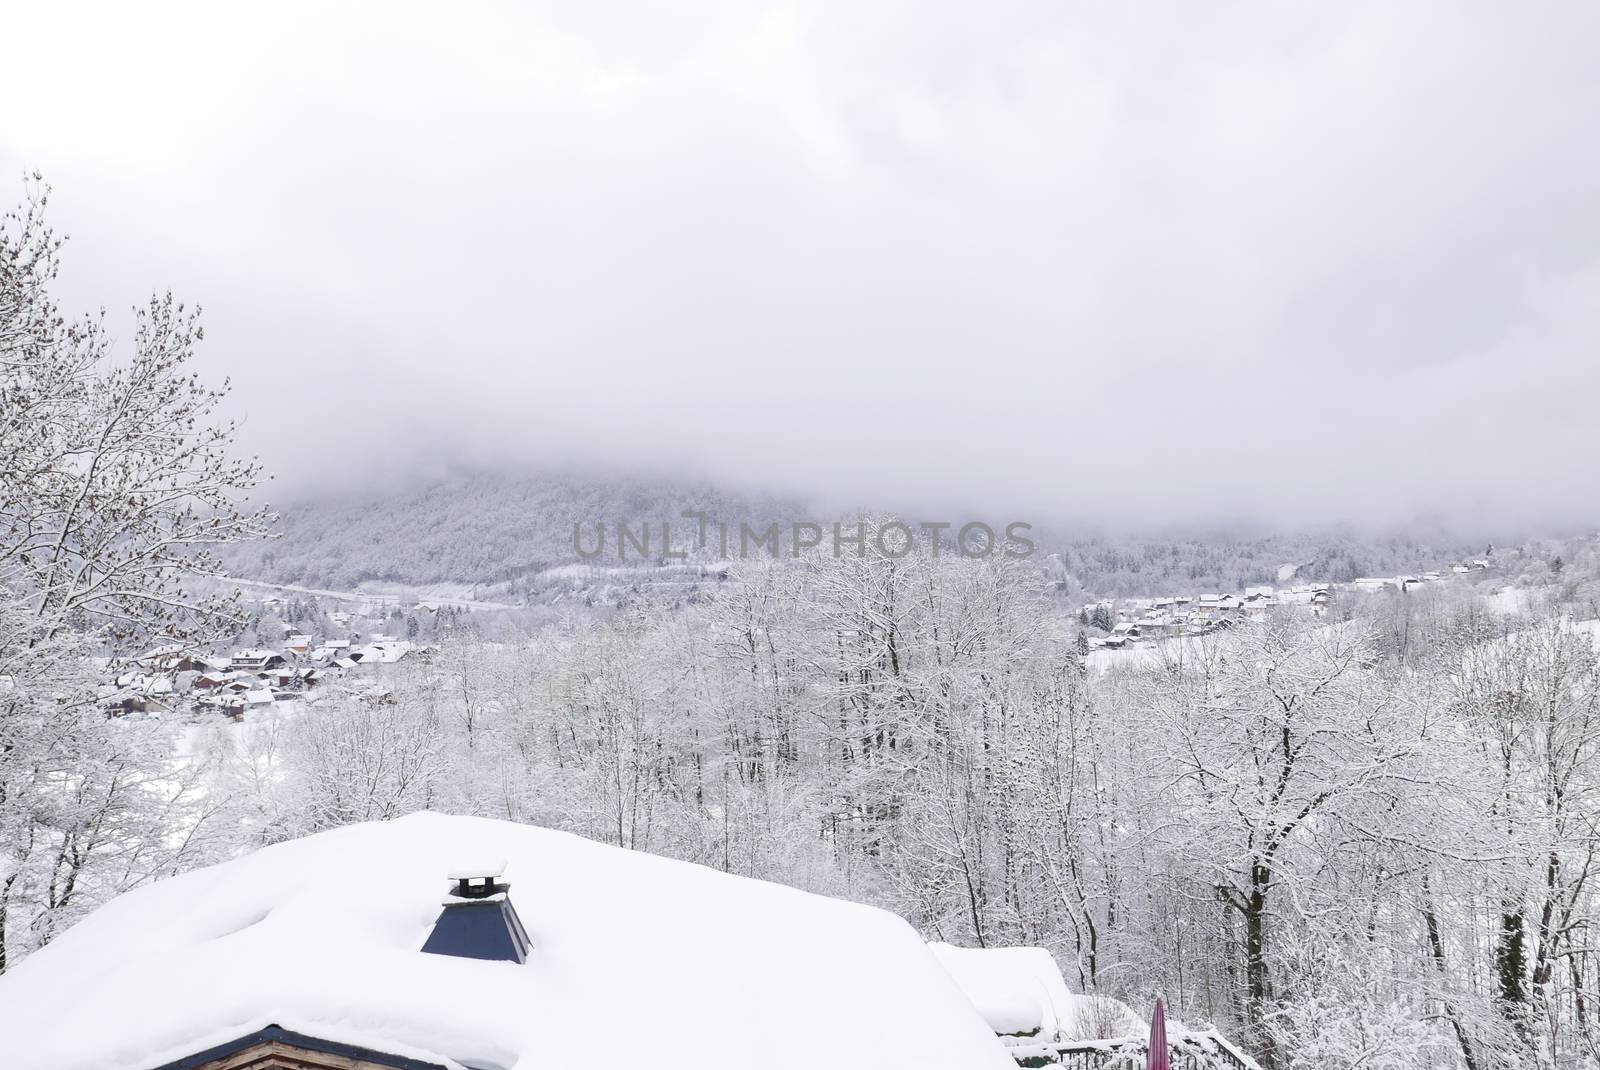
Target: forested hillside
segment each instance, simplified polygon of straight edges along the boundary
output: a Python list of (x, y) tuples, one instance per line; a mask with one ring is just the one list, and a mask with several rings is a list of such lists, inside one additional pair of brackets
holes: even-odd
[(697, 510), (735, 522), (748, 517), (786, 518), (801, 511), (777, 498), (749, 497), (701, 483), (589, 478), (577, 476), (476, 474), (392, 492), (330, 494), (283, 510), (278, 538), (232, 548), (226, 562), (234, 575), (280, 583), (346, 589), (371, 581), (418, 585), (442, 583), (512, 585), (518, 578), (579, 559), (573, 548), (573, 524), (676, 521), (684, 510)]
[[(370, 491), (330, 494), (283, 509), (278, 538), (230, 547), (226, 562), (233, 575), (278, 583), (345, 589), (366, 583), (486, 585), (509, 597), (528, 593), (529, 581), (544, 569), (579, 561), (573, 545), (573, 524), (650, 524), (657, 533), (662, 521), (677, 523), (683, 511), (700, 511), (735, 527), (743, 520), (762, 525), (836, 519), (798, 502), (771, 496), (754, 496), (702, 482), (532, 474), (478, 474), (389, 492)], [(1263, 535), (1216, 533), (1154, 537), (1086, 533), (1070, 524), (1034, 522), (1035, 560), (1068, 590), (1100, 596), (1129, 596), (1212, 590), (1233, 592), (1247, 585), (1278, 582), (1282, 565), (1298, 565), (1301, 578), (1342, 583), (1361, 575), (1389, 575), (1428, 568), (1485, 550), (1485, 539), (1459, 537), (1367, 536), (1338, 531)], [(955, 510), (939, 518), (961, 522), (974, 518)], [(677, 538), (690, 538), (684, 522)]]

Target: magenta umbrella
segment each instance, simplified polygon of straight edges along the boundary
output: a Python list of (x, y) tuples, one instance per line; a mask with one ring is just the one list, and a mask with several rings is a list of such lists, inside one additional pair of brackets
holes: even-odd
[(1152, 1016), (1148, 1046), (1146, 1070), (1169, 1070), (1169, 1057), (1163, 1000), (1158, 996)]

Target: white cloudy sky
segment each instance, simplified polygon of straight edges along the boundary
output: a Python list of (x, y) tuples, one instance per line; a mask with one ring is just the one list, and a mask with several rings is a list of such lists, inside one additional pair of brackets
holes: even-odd
[(1596, 520), (1600, 381), (1600, 7), (1589, 3), (1211, 4), (854, 2), (619, 4), (590, 1), (517, 5), (109, 7), (7, 2), (0, 17), (0, 178), (39, 168), (55, 188), (54, 221), (71, 235), (64, 297), (120, 315), (152, 287), (170, 288), (207, 309), (206, 369), (233, 376), (247, 441), (280, 475), (281, 491), (449, 458), (530, 463), (673, 464), (721, 478), (898, 503), (958, 501), (1149, 522), (1248, 517), (1308, 521), (1435, 516)]

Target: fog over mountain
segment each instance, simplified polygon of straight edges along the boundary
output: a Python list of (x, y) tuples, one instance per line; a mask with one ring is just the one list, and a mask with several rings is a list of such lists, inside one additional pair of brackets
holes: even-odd
[[(471, 593), (478, 599), (533, 605), (591, 583), (695, 588), (697, 577), (714, 577), (727, 561), (791, 557), (798, 525), (814, 524), (821, 551), (827, 553), (835, 532), (844, 540), (860, 531), (862, 512), (836, 511), (823, 501), (755, 494), (695, 481), (631, 478), (609, 473), (516, 473), (461, 469), (442, 479), (398, 482), (322, 495), (286, 508), (274, 538), (228, 546), (224, 559), (234, 577), (320, 589)], [(1024, 521), (1027, 545), (1006, 538), (1011, 516), (973, 511), (900, 515), (924, 542), (934, 534), (920, 524), (950, 524), (938, 533), (950, 555), (957, 530), (972, 521), (992, 528), (997, 548), (1025, 550), (1034, 581), (1072, 598), (1239, 589), (1284, 580), (1283, 566), (1299, 566), (1298, 579), (1345, 583), (1359, 576), (1420, 572), (1485, 551), (1484, 532), (1430, 528), (1400, 532), (1348, 527), (1129, 530), (1104, 524)], [(970, 546), (983, 547), (983, 535), (975, 529)]]
[(232, 375), (243, 441), (277, 472), (280, 499), (427, 472), (441, 458), (515, 469), (585, 463), (856, 502), (1019, 511), (1150, 525), (1464, 522), (1592, 524), (1600, 442), (1589, 411), (1600, 384), (1600, 249), (1597, 10), (1593, 5), (1170, 6), (1156, 19), (1131, 8), (1018, 2), (995, 5), (913, 4), (491, 5), (467, 24), (442, 7), (286, 5), (247, 9), (22, 6), (8, 12), (0, 176), (39, 168), (56, 189), (52, 219), (73, 238), (60, 291), (68, 308), (105, 307), (126, 335), (126, 308), (157, 286), (207, 308), (206, 376)]

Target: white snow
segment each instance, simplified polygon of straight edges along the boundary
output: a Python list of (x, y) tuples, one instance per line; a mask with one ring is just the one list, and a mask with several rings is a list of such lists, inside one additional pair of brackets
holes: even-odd
[(1026, 1033), (1038, 1027), (1038, 1040), (1083, 1039), (1091, 1033), (1118, 1037), (1148, 1029), (1148, 1025), (1125, 1005), (1103, 997), (1087, 997), (1070, 992), (1050, 951), (1039, 947), (1017, 947), (974, 949), (933, 942), (929, 947), (997, 1034)]
[[(909, 925), (889, 913), (537, 828), (479, 818), (418, 814), (397, 821), (353, 826), (262, 849), (246, 857), (151, 885), (119, 897), (0, 978), (0, 1028), (6, 1065), (39, 1070), (146, 1070), (274, 1024), (320, 1038), (477, 1070), (640, 1063), (667, 1070), (812, 1068), (1014, 1070), (1002, 1046)], [(465, 861), (503, 856), (510, 897), (534, 945), (525, 966), (420, 953), (447, 890), (446, 874)]]
[(497, 881), (505, 872), (506, 862), (503, 857), (488, 858), (488, 857), (466, 860), (459, 860), (447, 874), (447, 878), (452, 881), (492, 879)]

